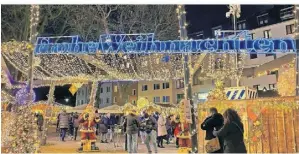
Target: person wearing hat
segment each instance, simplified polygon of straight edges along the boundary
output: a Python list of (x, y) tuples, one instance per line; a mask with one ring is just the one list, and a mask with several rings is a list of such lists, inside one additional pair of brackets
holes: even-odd
[(139, 124), (137, 115), (136, 110), (132, 110), (129, 114), (126, 119), (127, 123), (126, 124), (127, 140), (127, 143), (128, 153), (137, 153), (137, 144), (138, 138)]

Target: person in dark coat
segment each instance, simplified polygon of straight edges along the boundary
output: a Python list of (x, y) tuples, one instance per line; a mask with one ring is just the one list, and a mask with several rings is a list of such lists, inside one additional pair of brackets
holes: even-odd
[(139, 121), (137, 115), (136, 110), (132, 110), (130, 114), (126, 117), (127, 119), (127, 124), (126, 131), (127, 133), (128, 153), (137, 153), (137, 147), (138, 137), (139, 125)]
[[(213, 131), (215, 130), (219, 130), (223, 125), (223, 116), (219, 113), (218, 112), (216, 108), (210, 108), (210, 116), (206, 118), (202, 124), (201, 125), (201, 129), (206, 131), (206, 135), (205, 140), (210, 140), (216, 137), (213, 135)], [(221, 138), (222, 137), (218, 137), (220, 143), (221, 149), (217, 151), (213, 152), (214, 153), (223, 153), (223, 142)]]
[(76, 112), (75, 115), (73, 117), (74, 131), (73, 130), (74, 134), (74, 140), (76, 140), (78, 132), (79, 124), (80, 126), (79, 119), (80, 121), (79, 116)]
[(99, 130), (101, 137), (101, 143), (108, 143), (107, 140), (108, 126), (108, 118), (106, 116), (102, 116), (99, 126)]
[(244, 142), (244, 138), (243, 133), (244, 135), (244, 129), (243, 124), (241, 121), (241, 119), (236, 111), (232, 109), (227, 109), (224, 113), (223, 115), (224, 119), (224, 126), (219, 130), (215, 130), (213, 131), (213, 135), (217, 136), (222, 138), (223, 140), (224, 153), (247, 153), (246, 147)]

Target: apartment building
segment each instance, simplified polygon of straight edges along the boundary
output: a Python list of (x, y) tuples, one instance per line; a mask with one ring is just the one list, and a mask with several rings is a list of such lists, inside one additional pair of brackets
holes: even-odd
[(96, 107), (98, 108), (102, 108), (113, 105), (113, 94), (112, 96), (113, 92), (113, 83), (111, 82), (99, 82), (96, 98)]
[(138, 82), (136, 81), (117, 81), (119, 82), (114, 82), (112, 83), (113, 89), (112, 95), (113, 97), (113, 104), (120, 105), (118, 106), (122, 106), (126, 103), (129, 102), (136, 105), (138, 98)]
[(174, 91), (174, 80), (170, 80), (172, 81), (138, 81), (138, 98), (143, 98), (141, 97), (147, 98), (150, 102), (159, 104), (161, 103), (166, 104), (175, 103), (176, 101)]
[(91, 86), (88, 84), (84, 84), (83, 86), (82, 84), (82, 88), (81, 86), (76, 93), (76, 106), (79, 106), (84, 104), (88, 104), (89, 102), (90, 96)]
[[(237, 30), (249, 30), (252, 39), (261, 38), (275, 38), (294, 37), (295, 27), (294, 15), (293, 11), (295, 6), (290, 5), (286, 6), (280, 5), (275, 5), (273, 8), (259, 12), (254, 13), (252, 16), (246, 17), (241, 16), (241, 17), (237, 22)], [(250, 87), (255, 88), (259, 91), (259, 96), (262, 96), (263, 93), (270, 91), (275, 91), (278, 78), (279, 75), (282, 70), (281, 66), (290, 62), (295, 58), (295, 54), (287, 54), (278, 53), (274, 54), (248, 54), (245, 59), (245, 62), (241, 81), (240, 82), (240, 86), (246, 86)], [(212, 80), (208, 80), (202, 81), (200, 75), (201, 75), (200, 70), (196, 70), (199, 71), (194, 74), (193, 81), (192, 91), (194, 95), (194, 100), (200, 101), (205, 100), (209, 91), (214, 88), (214, 84)], [(215, 37), (220, 34), (216, 32), (220, 30), (233, 30), (232, 24), (228, 19), (228, 24), (223, 24), (217, 25), (211, 28), (212, 36), (206, 36), (205, 38), (211, 37)], [(236, 86), (236, 82), (232, 81), (225, 81), (225, 87), (232, 87)], [(196, 36), (203, 36), (202, 30), (200, 33), (196, 34)], [(207, 62), (207, 56), (203, 62), (203, 63)], [(203, 65), (204, 68), (208, 65)]]

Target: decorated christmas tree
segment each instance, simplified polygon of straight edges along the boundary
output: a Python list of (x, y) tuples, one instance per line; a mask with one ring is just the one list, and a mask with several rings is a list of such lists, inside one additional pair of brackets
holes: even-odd
[(290, 63), (282, 66), (283, 68), (283, 72), (279, 75), (277, 84), (278, 94), (281, 96), (295, 96), (296, 89), (295, 89), (296, 87), (294, 86), (296, 82), (295, 70), (294, 63)]
[(9, 145), (10, 145), (7, 149), (6, 153), (34, 153), (37, 151), (39, 144), (37, 138), (37, 126), (35, 117), (31, 110), (30, 106), (26, 105), (27, 106), (20, 106), (18, 110), (17, 112), (16, 110), (15, 117), (9, 121), (11, 121), (11, 128), (6, 128), (10, 130), (8, 132), (9, 140)]
[(216, 80), (215, 86), (216, 85), (215, 89), (212, 90), (209, 94), (207, 98), (209, 101), (218, 100), (226, 100), (227, 98), (225, 93), (223, 81), (219, 80)]

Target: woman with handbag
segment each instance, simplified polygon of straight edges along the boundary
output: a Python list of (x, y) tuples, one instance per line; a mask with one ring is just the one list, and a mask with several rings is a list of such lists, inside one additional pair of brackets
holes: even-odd
[(224, 142), (223, 145), (224, 153), (247, 153), (246, 147), (244, 142), (244, 138), (243, 133), (244, 135), (244, 129), (243, 124), (241, 121), (241, 119), (237, 112), (234, 110), (229, 108), (229, 109), (226, 110), (223, 115), (224, 119), (224, 125), (219, 131), (215, 130), (213, 132), (214, 135), (222, 138)]
[(206, 137), (205, 135), (206, 145), (206, 152), (211, 153), (223, 153), (223, 143), (221, 138), (216, 138), (213, 134), (214, 129), (219, 130), (223, 125), (223, 116), (219, 113), (218, 112), (216, 108), (210, 108), (210, 116), (206, 118), (202, 124), (201, 125), (201, 129), (206, 131)]

